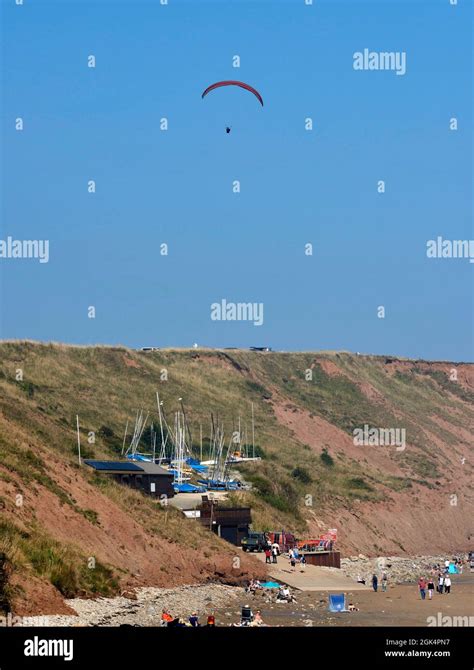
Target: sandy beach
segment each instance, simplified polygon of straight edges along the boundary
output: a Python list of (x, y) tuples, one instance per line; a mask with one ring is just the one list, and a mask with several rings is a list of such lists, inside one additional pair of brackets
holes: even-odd
[(208, 614), (215, 614), (217, 626), (228, 626), (240, 622), (241, 606), (250, 605), (254, 613), (258, 608), (266, 625), (274, 626), (386, 626), (425, 627), (429, 625), (446, 625), (447, 620), (440, 617), (463, 617), (462, 624), (474, 624), (474, 574), (455, 575), (451, 593), (441, 595), (435, 592), (432, 599), (421, 600), (416, 583), (389, 586), (386, 592), (379, 590), (376, 594), (371, 588), (346, 590), (346, 603), (353, 603), (359, 611), (348, 613), (332, 613), (328, 611), (328, 597), (334, 590), (304, 592), (295, 590), (296, 603), (277, 603), (267, 590), (257, 591), (255, 596), (247, 594), (243, 588), (218, 585), (190, 586), (173, 589), (146, 588), (137, 590), (136, 599), (122, 598), (104, 598), (96, 600), (73, 599), (66, 602), (77, 612), (78, 616), (55, 615), (46, 617), (33, 617), (27, 621), (30, 625), (91, 626), (159, 626), (162, 608), (166, 608), (175, 616), (186, 618), (195, 610), (204, 624)]

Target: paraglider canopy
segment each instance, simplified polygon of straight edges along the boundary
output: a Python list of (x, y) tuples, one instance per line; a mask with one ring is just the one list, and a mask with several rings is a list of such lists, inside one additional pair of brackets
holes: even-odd
[(262, 97), (258, 91), (250, 85), (240, 81), (232, 80), (227, 80), (214, 83), (207, 88), (206, 88), (202, 94), (202, 99), (211, 91), (217, 88), (228, 86), (237, 86), (242, 88), (254, 94), (262, 106), (264, 105)]

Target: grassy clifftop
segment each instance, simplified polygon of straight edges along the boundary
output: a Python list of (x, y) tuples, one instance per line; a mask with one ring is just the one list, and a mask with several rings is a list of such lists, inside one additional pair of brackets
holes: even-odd
[[(178, 569), (190, 579), (207, 579), (225, 571), (227, 545), (214, 538), (210, 553), (192, 523), (158, 509), (143, 497), (113, 485), (105, 485), (76, 464), (75, 416), (79, 413), (86, 456), (110, 457), (120, 452), (126, 420), (133, 420), (137, 408), (144, 408), (157, 422), (155, 393), (158, 389), (169, 414), (179, 407), (178, 397), (184, 400), (196, 448), (199, 442), (199, 424), (203, 426), (205, 444), (209, 433), (209, 412), (218, 413), (225, 423), (228, 436), (240, 417), (250, 435), (250, 403), (254, 403), (256, 444), (263, 461), (240, 466), (242, 476), (254, 485), (251, 492), (233, 494), (233, 498), (251, 505), (256, 528), (291, 528), (303, 535), (337, 527), (343, 552), (415, 552), (460, 548), (469, 543), (472, 492), (469, 450), (473, 420), (474, 371), (472, 365), (415, 361), (337, 353), (259, 353), (242, 351), (166, 350), (144, 353), (118, 347), (75, 347), (24, 342), (0, 343), (0, 503), (3, 507), (0, 539), (17, 557), (17, 564), (71, 591), (109, 592), (133, 573), (133, 554), (139, 569), (135, 581), (176, 582)], [(402, 451), (390, 446), (354, 445), (353, 430), (366, 426), (406, 430), (406, 446)], [(67, 573), (70, 566), (81, 562), (75, 556), (95, 556), (101, 568), (93, 577), (80, 566)], [(159, 553), (170, 547), (174, 559), (165, 580)], [(48, 545), (38, 559), (33, 556), (40, 535)], [(17, 506), (16, 495), (23, 495), (23, 505)], [(93, 445), (86, 441), (91, 431), (95, 437)]]

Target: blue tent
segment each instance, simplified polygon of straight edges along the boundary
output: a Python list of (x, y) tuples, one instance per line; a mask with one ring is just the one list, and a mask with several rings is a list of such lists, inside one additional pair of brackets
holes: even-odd
[(456, 564), (450, 563), (448, 569), (448, 573), (451, 574), (458, 574), (458, 571), (455, 565)]
[(345, 596), (344, 592), (339, 594), (329, 594), (329, 605), (328, 609), (332, 612), (349, 612), (345, 605)]
[(261, 584), (261, 585), (263, 588), (272, 589), (278, 589), (282, 586), (280, 584), (276, 582), (269, 581)]

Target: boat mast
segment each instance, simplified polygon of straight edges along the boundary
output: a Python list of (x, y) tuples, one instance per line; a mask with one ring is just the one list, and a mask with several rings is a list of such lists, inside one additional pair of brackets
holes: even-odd
[(255, 458), (255, 435), (254, 414), (254, 406), (252, 401), (251, 405), (252, 425), (252, 457)]

